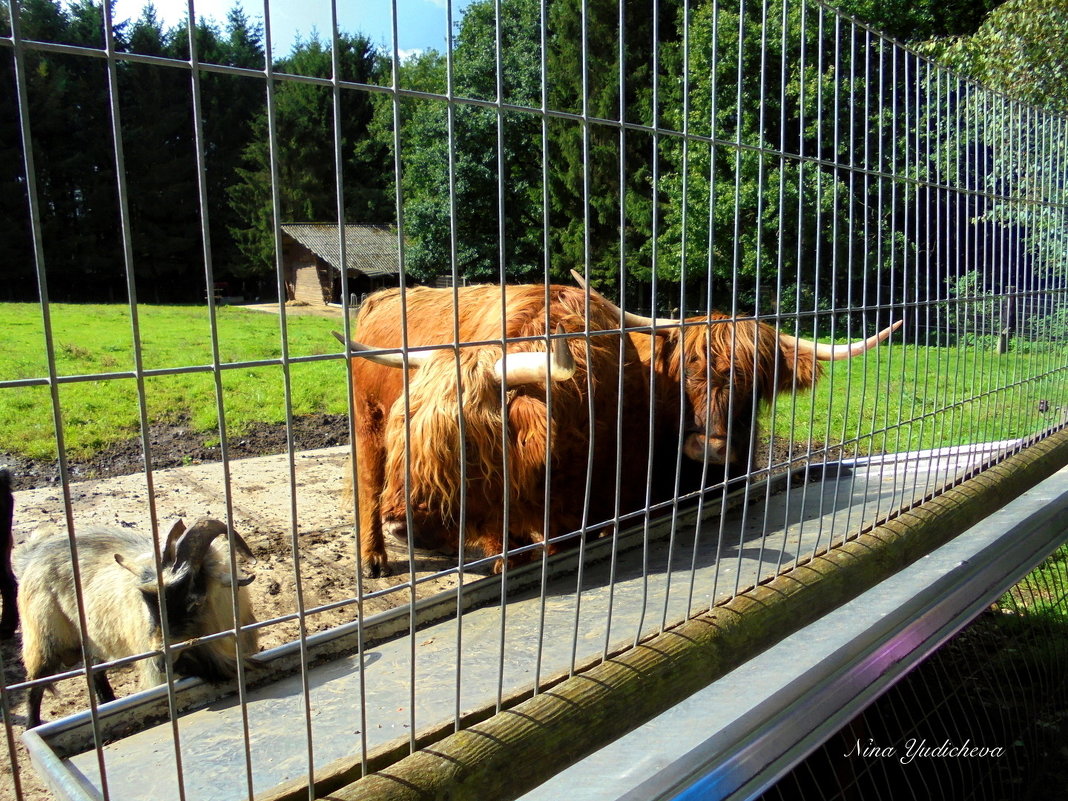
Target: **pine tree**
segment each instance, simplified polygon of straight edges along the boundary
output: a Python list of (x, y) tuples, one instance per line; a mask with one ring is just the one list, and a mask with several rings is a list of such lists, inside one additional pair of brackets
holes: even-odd
[[(500, 112), (466, 103), (455, 106), (453, 133), (456, 249), (458, 274), (472, 280), (498, 280), (502, 273), (509, 280), (538, 280), (543, 272), (540, 124), (534, 114), (508, 110)], [(449, 272), (451, 260), (449, 140), (446, 108), (440, 101), (411, 102), (401, 137), (404, 171), (405, 233), (409, 237), (408, 268), (422, 281)], [(502, 5), (500, 90), (503, 103), (533, 108), (540, 106), (540, 52), (538, 3), (533, 0), (507, 0)], [(462, 97), (493, 101), (499, 95), (494, 4), (482, 1), (468, 6), (461, 24), (454, 53), (455, 92)]]
[[(278, 185), (280, 192), (281, 222), (297, 221), (334, 222), (337, 218), (333, 97), (331, 88), (299, 82), (278, 80), (274, 87)], [(375, 136), (372, 126), (373, 104), (367, 91), (345, 87), (341, 91), (341, 138), (345, 216), (349, 223), (386, 223), (393, 222), (391, 180), (386, 145)], [(236, 221), (229, 228), (245, 259), (249, 273), (274, 269), (273, 220), (268, 122), (265, 109), (252, 122), (252, 136), (243, 153), (244, 166), (237, 168), (238, 181), (227, 190)], [(345, 81), (376, 84), (381, 64), (367, 37), (343, 35), (339, 36), (341, 74)], [(327, 78), (332, 74), (331, 49), (315, 36), (295, 45), (291, 55), (277, 64), (276, 71)]]

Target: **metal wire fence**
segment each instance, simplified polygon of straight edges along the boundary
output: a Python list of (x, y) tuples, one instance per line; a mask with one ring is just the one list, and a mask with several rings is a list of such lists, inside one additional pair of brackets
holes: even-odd
[[(1064, 686), (1059, 668), (1064, 659), (1064, 592), (1061, 548), (907, 678), (780, 781), (764, 798), (878, 798), (889, 788), (906, 788), (914, 796), (941, 794), (956, 798), (1029, 798), (1047, 794), (1063, 772), (1063, 756), (1059, 752), (1063, 726)], [(973, 732), (966, 742), (941, 736), (954, 730)], [(995, 758), (985, 759), (998, 748)]]
[[(290, 783), (298, 796), (315, 797), (308, 775), (368, 773), (394, 744), (408, 753), (714, 607), (1020, 450), (1064, 422), (1068, 294), (1065, 120), (972, 84), (821, 3), (685, 3), (633, 20), (624, 4), (496, 2), (446, 10), (446, 46), (429, 79), (392, 47), (375, 78), (352, 77), (334, 3), (327, 75), (271, 53), (270, 2), (263, 5), (265, 57), (256, 67), (219, 63), (201, 51), (191, 2), (185, 58), (139, 53), (102, 8), (99, 47), (26, 36), (21, 4), (9, 3), (0, 43), (13, 101), (36, 301), (38, 365), (0, 375), (0, 395), (34, 399), (50, 411), (58, 489), (16, 495), (15, 542), (25, 549), (35, 514), (58, 521), (75, 570), (70, 608), (83, 667), (61, 674), (60, 693), (88, 711), (26, 742), (54, 791), (67, 797), (129, 797), (182, 798), (260, 797)], [(93, 651), (93, 602), (78, 572), (81, 534), (96, 523), (138, 527), (162, 545), (169, 519), (209, 515), (244, 533), (260, 562), (249, 590), (262, 650), (252, 662), (238, 633), (241, 590), (231, 581), (229, 622), (205, 640), (235, 652), (232, 703), (203, 707), (215, 689), (182, 679), (184, 641), (170, 630), (167, 552), (152, 555), (162, 638), (128, 654)], [(35, 118), (45, 86), (34, 79), (51, 57), (104, 75), (106, 105), (85, 112), (106, 119), (114, 204), (105, 233), (116, 243), (129, 326), (128, 362), (69, 368), (70, 323), (56, 324), (57, 194)], [(187, 93), (194, 226), (184, 232), (199, 247), (180, 277), (202, 297), (196, 359), (162, 360), (139, 243), (148, 235), (139, 204), (145, 160), (128, 167), (127, 154), (148, 147), (124, 129), (124, 84), (179, 75)], [(234, 209), (212, 184), (221, 86), (253, 86), (260, 99), (251, 151), (261, 157), (262, 220), (279, 323), (269, 342), (231, 359), (234, 317), (215, 294), (222, 248), (216, 220)], [(313, 136), (327, 154), (332, 214), (311, 221), (332, 226), (338, 263), (319, 263), (338, 285), (336, 317), (304, 341), (284, 230), (308, 189), (291, 149), (297, 89), (329, 111)], [(143, 465), (133, 501), (99, 518), (73, 475), (67, 440), (88, 415), (70, 388), (130, 387)], [(203, 374), (220, 463), (212, 474), (159, 471), (157, 386), (181, 386)], [(362, 136), (384, 146), (386, 181), (377, 213), (395, 231), (395, 287), (350, 305), (368, 287), (357, 263), (352, 194), (365, 184), (348, 159)], [(286, 445), (274, 464), (236, 460), (229, 422), (241, 378), (266, 374), (264, 394), (280, 400)], [(298, 404), (324, 382), (343, 398), (351, 447), (316, 456), (300, 449)], [(19, 652), (5, 649), (4, 706), (12, 797), (38, 793), (18, 744), (23, 696), (54, 677), (19, 675)], [(105, 707), (93, 693), (94, 673), (162, 655), (164, 686)], [(354, 135), (348, 108), (365, 100), (379, 124)], [(136, 717), (144, 746), (111, 743)], [(233, 546), (218, 570), (237, 577), (244, 561)], [(84, 349), (94, 348), (92, 318), (77, 323)]]

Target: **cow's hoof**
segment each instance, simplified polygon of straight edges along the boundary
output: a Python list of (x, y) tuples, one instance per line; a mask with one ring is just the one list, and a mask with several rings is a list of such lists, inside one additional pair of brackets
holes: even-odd
[[(528, 555), (510, 557), (507, 561), (508, 570), (511, 571), (532, 561)], [(498, 558), (493, 565), (492, 571), (494, 575), (499, 575), (503, 572), (504, 566), (504, 559)]]
[(365, 561), (363, 569), (363, 576), (366, 578), (380, 578), (390, 576), (392, 572), (387, 560), (383, 555), (382, 557), (374, 556)]

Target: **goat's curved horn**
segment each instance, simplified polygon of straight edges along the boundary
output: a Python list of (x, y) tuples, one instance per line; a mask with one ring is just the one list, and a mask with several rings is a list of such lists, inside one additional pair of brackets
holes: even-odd
[(230, 528), (227, 533), (228, 538), (239, 553), (248, 561), (252, 564), (256, 564), (258, 561), (247, 543), (236, 530)]
[[(347, 344), (354, 356), (360, 356), (380, 365), (397, 368), (403, 368), (405, 364), (400, 353), (389, 354), (377, 353), (370, 353), (374, 348), (354, 340), (347, 339), (340, 332), (332, 331), (333, 336), (343, 344)], [(408, 356), (407, 365), (411, 370), (420, 367), (432, 356), (430, 352), (421, 352), (415, 353), (409, 352)]]
[(176, 542), (174, 548), (174, 558), (170, 565), (174, 571), (186, 565), (191, 565), (194, 569), (199, 568), (212, 542), (217, 536), (228, 533), (228, 528), (224, 523), (218, 520), (209, 518), (200, 518)]
[(605, 297), (595, 289), (587, 284), (582, 275), (572, 269), (571, 274), (580, 287), (589, 292), (591, 296), (611, 308), (618, 315), (622, 312), (625, 328), (648, 327), (656, 326), (657, 328), (678, 327), (681, 321), (671, 318), (657, 318), (647, 317), (624, 311)]
[(824, 361), (840, 360), (849, 358), (859, 355), (876, 346), (890, 337), (892, 333), (902, 326), (904, 320), (899, 320), (876, 334), (864, 340), (859, 340), (845, 345), (831, 345), (801, 338), (797, 338), (784, 334), (780, 334), (780, 341), (786, 346), (795, 348), (801, 353), (812, 354), (817, 360)]
[(165, 565), (170, 565), (174, 564), (175, 556), (175, 548), (179, 538), (185, 533), (186, 529), (183, 519), (178, 519), (172, 526), (167, 536), (166, 543), (163, 553), (162, 563)]
[(217, 577), (219, 582), (224, 586), (231, 586), (235, 583), (240, 587), (247, 586), (253, 582), (255, 578), (255, 575), (239, 576), (235, 580), (231, 574), (227, 572), (224, 575)]
[[(549, 380), (558, 382), (570, 379), (576, 371), (576, 364), (566, 340), (560, 336), (554, 343), (551, 355), (548, 359), (545, 351), (509, 353), (506, 358), (499, 359), (494, 365), (494, 377), (508, 386), (515, 386), (528, 383), (544, 383)], [(558, 324), (556, 334), (561, 336), (564, 332), (563, 326)]]

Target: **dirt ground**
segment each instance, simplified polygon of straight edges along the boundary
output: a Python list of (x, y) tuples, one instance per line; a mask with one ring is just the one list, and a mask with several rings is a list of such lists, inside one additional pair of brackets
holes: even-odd
[[(348, 416), (319, 414), (293, 419), (293, 433), (296, 455), (290, 466), (285, 425), (266, 425), (227, 441), (232, 522), (253, 550), (258, 562), (244, 569), (256, 576), (250, 587), (256, 617), (262, 621), (296, 613), (300, 597), (305, 610), (357, 597), (356, 550), (350, 511), (340, 507), (340, 490), (349, 452)], [(86, 460), (68, 464), (71, 515), (76, 529), (93, 524), (151, 530), (153, 497), (157, 529), (164, 538), (175, 518), (190, 522), (200, 516), (227, 518), (228, 499), (219, 446), (183, 422), (151, 426), (149, 437), (152, 453), (152, 492), (150, 497), (140, 436), (111, 447)], [(66, 531), (68, 515), (57, 462), (29, 460), (0, 451), (0, 465), (12, 469), (15, 491), (14, 534), (17, 548), (41, 526)], [(6, 743), (16, 760), (0, 758), (0, 801), (48, 799), (50, 795), (31, 767), (20, 737), (24, 723), (24, 691), (8, 693), (11, 712)], [(85, 678), (59, 682), (57, 694), (44, 697), (43, 718), (49, 721), (88, 708)], [(395, 576), (363, 581), (364, 594), (406, 582), (407, 550), (401, 543), (386, 541)], [(6, 687), (24, 680), (18, 636), (0, 645)], [(354, 605), (309, 614), (306, 620), (308, 634), (354, 620)], [(297, 639), (296, 622), (276, 623), (260, 631), (261, 650)], [(456, 564), (456, 556), (418, 552), (415, 575), (421, 579)], [(365, 601), (366, 616), (410, 600), (407, 590)], [(138, 689), (131, 668), (109, 677), (120, 697)], [(419, 583), (420, 597), (453, 588), (452, 578), (439, 578)], [(287, 313), (340, 316), (340, 310), (295, 307)], [(277, 304), (264, 304), (255, 310), (277, 314)]]
[[(297, 612), (299, 581), (304, 610), (357, 596), (355, 545), (350, 514), (339, 507), (339, 492), (350, 451), (347, 445), (298, 451), (291, 467), (287, 454), (235, 459), (229, 463), (233, 525), (249, 544), (258, 561), (243, 568), (255, 576), (250, 588), (257, 618), (262, 621)], [(227, 518), (227, 498), (223, 467), (197, 437), (179, 426), (153, 431), (153, 449), (167, 454), (167, 462), (186, 465), (153, 470), (153, 491), (159, 534), (163, 538), (176, 518), (190, 522), (200, 516)], [(139, 442), (134, 441), (89, 463), (71, 466), (73, 475), (113, 475), (70, 483), (70, 502), (75, 528), (92, 524), (152, 530), (148, 484), (143, 472), (114, 476), (131, 468), (142, 471)], [(64, 493), (53, 465), (8, 461), (16, 478), (14, 529), (16, 548), (42, 526), (67, 531)], [(24, 721), (24, 691), (9, 693), (11, 710), (9, 745), (17, 751), (17, 780), (7, 758), (0, 769), (0, 801), (13, 801), (19, 797), (37, 800), (51, 797), (31, 767), (20, 738)], [(46, 694), (42, 714), (47, 721), (88, 708), (85, 678), (59, 682), (57, 695)], [(320, 416), (297, 423), (297, 439), (305, 444), (348, 438), (346, 417), (332, 421)], [(389, 555), (397, 573), (389, 578), (363, 581), (364, 594), (405, 581), (408, 553), (399, 542), (388, 542)], [(6, 686), (24, 680), (18, 637), (0, 645)], [(354, 620), (354, 605), (307, 616), (308, 634)], [(299, 637), (295, 622), (282, 622), (260, 630), (260, 649), (272, 648)], [(232, 444), (232, 452), (278, 449), (278, 436), (285, 433), (266, 426), (253, 437)], [(455, 564), (455, 557), (426, 553), (417, 558), (417, 575), (423, 577)], [(365, 616), (408, 600), (408, 590), (364, 602)], [(130, 668), (112, 675), (112, 683), (120, 697), (138, 688)], [(447, 578), (420, 583), (419, 596), (439, 592), (455, 585)]]
[[(292, 467), (294, 492), (290, 492), (290, 466), (285, 425), (266, 425), (227, 441), (234, 526), (249, 544), (258, 561), (244, 570), (256, 576), (250, 588), (256, 616), (261, 622), (297, 611), (298, 579), (304, 610), (357, 596), (355, 545), (350, 514), (340, 507), (339, 492), (349, 454), (348, 415), (316, 414), (293, 419), (295, 457)], [(162, 538), (176, 518), (227, 517), (227, 497), (219, 444), (208, 444), (214, 435), (197, 433), (183, 422), (151, 426), (154, 510)], [(71, 514), (76, 528), (92, 524), (151, 530), (152, 513), (140, 437), (107, 448), (90, 459), (69, 462)], [(17, 548), (41, 526), (66, 531), (67, 517), (58, 463), (0, 452), (0, 464), (13, 472), (15, 495), (14, 534)], [(10, 758), (0, 758), (0, 801), (49, 799), (51, 795), (37, 776), (20, 741), (24, 723), (24, 691), (9, 693), (12, 714), (7, 731), (7, 753), (15, 752), (14, 771)], [(57, 683), (57, 693), (45, 695), (42, 717), (50, 721), (89, 707), (84, 677)], [(25, 680), (18, 636), (0, 644), (5, 687)], [(364, 580), (365, 594), (406, 580), (407, 551), (395, 541), (386, 546), (398, 573), (386, 579)], [(306, 619), (308, 633), (330, 628), (355, 618), (354, 606), (310, 615)], [(259, 644), (264, 651), (298, 637), (295, 622), (274, 624), (260, 631)], [(417, 576), (429, 575), (455, 562), (455, 558), (426, 553), (417, 560)], [(120, 697), (139, 689), (132, 668), (112, 672), (111, 682)], [(287, 314), (341, 317), (341, 309), (287, 305)], [(394, 595), (366, 601), (367, 616), (395, 604)], [(420, 595), (439, 592), (452, 584), (447, 579), (420, 584)], [(259, 304), (246, 308), (277, 315), (278, 304)]]

